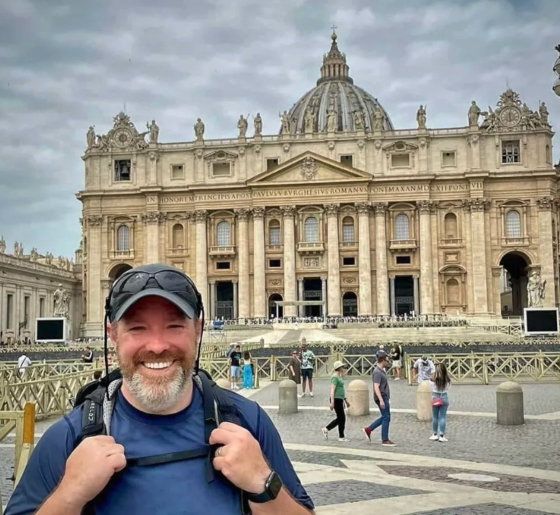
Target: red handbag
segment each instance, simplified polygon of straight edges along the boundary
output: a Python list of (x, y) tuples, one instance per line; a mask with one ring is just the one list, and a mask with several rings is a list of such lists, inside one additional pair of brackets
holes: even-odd
[(432, 399), (432, 406), (435, 407), (440, 407), (444, 405), (443, 399), (440, 397), (436, 397)]

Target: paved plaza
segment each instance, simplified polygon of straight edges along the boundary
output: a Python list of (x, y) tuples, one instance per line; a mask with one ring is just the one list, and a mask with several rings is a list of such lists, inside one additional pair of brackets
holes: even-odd
[[(404, 382), (391, 382), (393, 411), (390, 438), (399, 445), (394, 448), (381, 447), (376, 433), (369, 443), (360, 431), (378, 414), (373, 408), (370, 417), (350, 418), (347, 424), (348, 443), (338, 443), (336, 429), (326, 442), (319, 431), (334, 416), (328, 409), (328, 380), (317, 380), (315, 384), (315, 397), (300, 399), (300, 412), (294, 415), (277, 415), (278, 383), (263, 384), (260, 390), (241, 392), (264, 406), (281, 433), (289, 454), (300, 477), (316, 504), (318, 515), (369, 515), (376, 512), (390, 515), (419, 513), (423, 515), (534, 515), (548, 513), (560, 514), (560, 389), (557, 384), (523, 384), (527, 424), (515, 427), (498, 426), (495, 421), (495, 386), (467, 385), (454, 385), (450, 392), (450, 412), (448, 418), (448, 443), (430, 442), (428, 438), (432, 432), (430, 423), (417, 421), (414, 410), (416, 388), (407, 386)], [(13, 439), (7, 439), (0, 447), (0, 485), (5, 506), (11, 487), (6, 479), (12, 475)], [(38, 438), (52, 421), (37, 422), (36, 431)]]

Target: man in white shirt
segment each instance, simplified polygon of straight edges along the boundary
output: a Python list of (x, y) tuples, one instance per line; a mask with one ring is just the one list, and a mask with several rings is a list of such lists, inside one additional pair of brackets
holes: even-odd
[(27, 367), (31, 365), (31, 360), (24, 354), (22, 354), (18, 359), (18, 367), (20, 375), (23, 376), (25, 372)]
[(416, 382), (416, 379), (419, 384), (424, 381), (430, 380), (432, 375), (435, 371), (435, 365), (427, 356), (423, 356), (414, 363), (413, 367), (413, 371), (412, 382)]

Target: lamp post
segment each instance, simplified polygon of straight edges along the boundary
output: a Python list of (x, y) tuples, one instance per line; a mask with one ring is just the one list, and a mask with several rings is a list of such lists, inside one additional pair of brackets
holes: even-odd
[(552, 89), (559, 97), (560, 95), (560, 44), (555, 47), (555, 48), (559, 54), (558, 58), (557, 58), (553, 68), (553, 71), (558, 75), (558, 79), (555, 82)]

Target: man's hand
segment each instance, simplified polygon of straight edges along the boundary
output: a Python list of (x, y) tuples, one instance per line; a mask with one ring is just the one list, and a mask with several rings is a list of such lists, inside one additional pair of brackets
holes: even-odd
[(113, 437), (107, 436), (96, 436), (88, 438), (81, 442), (67, 459), (65, 473), (57, 490), (58, 494), (64, 497), (65, 501), (72, 506), (82, 507), (98, 495), (105, 487), (113, 475), (126, 467), (126, 460), (123, 446), (116, 443)]
[(332, 401), (330, 404), (330, 410), (333, 411), (334, 409), (334, 404)]
[(213, 461), (214, 468), (222, 474), (237, 487), (249, 493), (259, 494), (264, 492), (266, 481), (270, 474), (271, 470), (264, 457), (258, 441), (245, 429), (235, 424), (225, 422), (212, 432), (209, 442), (212, 445), (220, 445)]
[(380, 405), (379, 403), (381, 409), (384, 410), (385, 408), (385, 404), (382, 398), (381, 397), (380, 403)]

